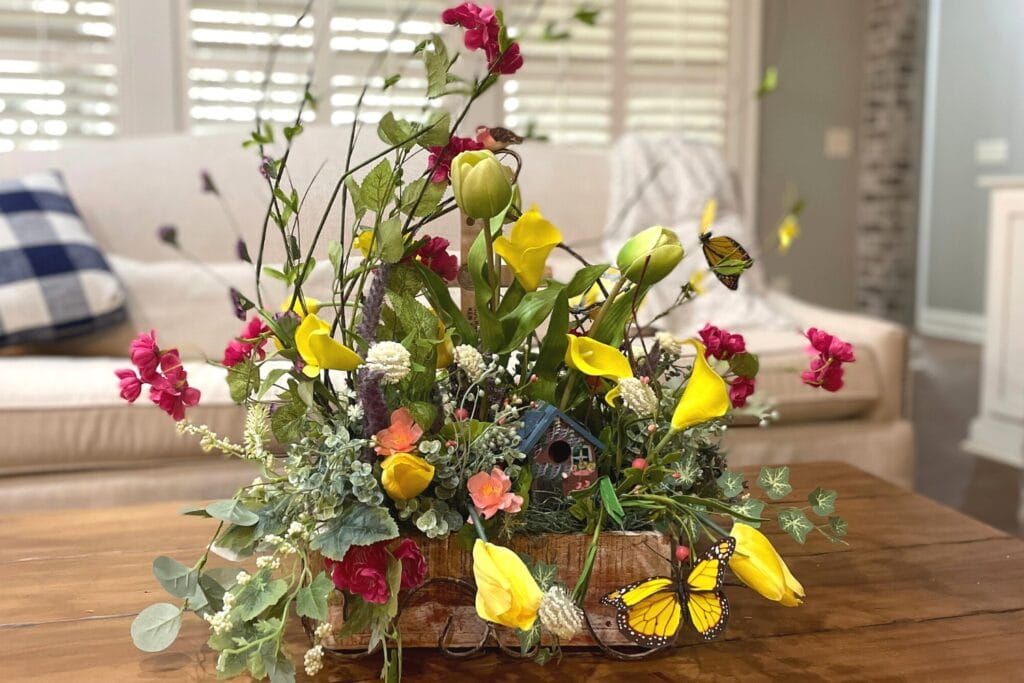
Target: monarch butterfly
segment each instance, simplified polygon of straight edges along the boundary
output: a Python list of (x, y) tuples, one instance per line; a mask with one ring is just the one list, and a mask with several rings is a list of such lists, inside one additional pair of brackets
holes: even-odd
[(684, 604), (687, 619), (704, 640), (712, 640), (724, 629), (729, 613), (728, 601), (720, 589), (726, 564), (737, 546), (734, 538), (729, 537), (715, 543), (690, 572), (685, 581), (681, 583), (670, 577), (652, 577), (629, 584), (604, 596), (600, 603), (617, 608), (617, 626), (622, 633), (638, 644), (647, 647), (660, 647), (670, 642), (676, 634), (682, 621)]
[(723, 285), (732, 290), (737, 290), (741, 273), (752, 265), (753, 261), (746, 250), (733, 238), (725, 236), (713, 237), (710, 228), (715, 219), (717, 208), (717, 202), (712, 197), (705, 205), (700, 225), (700, 238), (702, 249), (709, 267)]

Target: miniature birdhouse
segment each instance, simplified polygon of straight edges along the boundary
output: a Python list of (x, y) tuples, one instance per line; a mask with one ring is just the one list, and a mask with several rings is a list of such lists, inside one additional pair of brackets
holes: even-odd
[(552, 496), (563, 497), (575, 490), (587, 487), (597, 481), (597, 454), (605, 446), (582, 425), (550, 404), (543, 404), (538, 408), (524, 413), (522, 426), (519, 433), (521, 438), (519, 450), (527, 455), (533, 477), (531, 492), (534, 501), (541, 501)]

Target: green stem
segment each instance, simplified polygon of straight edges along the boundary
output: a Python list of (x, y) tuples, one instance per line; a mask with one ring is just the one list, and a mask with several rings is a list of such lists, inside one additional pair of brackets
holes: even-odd
[(577, 581), (572, 594), (573, 599), (576, 604), (581, 604), (589, 586), (589, 583), (592, 573), (601, 531), (603, 527), (605, 516), (605, 510), (602, 506), (599, 511), (598, 517), (589, 547), (583, 569)]
[(619, 293), (625, 282), (625, 277), (620, 277), (614, 284), (600, 309), (591, 326), (588, 336), (592, 336), (594, 332), (598, 329), (600, 325), (615, 299)]
[(488, 540), (484, 529), (475, 506), (471, 505), (469, 507), (469, 513), (473, 521), (474, 528), (478, 536), (483, 542), (488, 543)]

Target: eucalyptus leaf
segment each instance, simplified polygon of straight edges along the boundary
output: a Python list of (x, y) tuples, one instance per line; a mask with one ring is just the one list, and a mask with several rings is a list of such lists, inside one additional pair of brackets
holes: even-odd
[(206, 511), (211, 517), (240, 526), (247, 527), (255, 525), (259, 522), (259, 517), (253, 512), (244, 507), (240, 502), (234, 499), (227, 499), (214, 502), (207, 506)]
[(366, 545), (398, 537), (398, 528), (389, 511), (384, 507), (353, 503), (344, 509), (342, 513), (326, 524), (312, 540), (311, 545), (314, 550), (319, 550), (325, 556), (337, 561), (341, 561), (352, 545)]
[(186, 566), (167, 556), (160, 556), (154, 560), (152, 566), (153, 574), (168, 593), (180, 599), (189, 599), (191, 608), (198, 606), (192, 603), (193, 599), (199, 602), (195, 594), (198, 583), (198, 572)]
[(174, 605), (167, 603), (158, 603), (148, 607), (138, 614), (131, 624), (131, 633), (134, 644), (139, 649), (145, 652), (159, 652), (170, 646), (178, 636), (182, 622), (182, 611)]

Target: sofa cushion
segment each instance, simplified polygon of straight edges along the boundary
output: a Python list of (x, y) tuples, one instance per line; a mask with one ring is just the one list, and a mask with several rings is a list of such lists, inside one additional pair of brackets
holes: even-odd
[[(83, 358), (26, 356), (0, 358), (0, 375), (7, 390), (0, 393), (0, 432), (5, 436), (0, 442), (0, 476), (34, 473), (61, 472), (160, 465), (185, 457), (199, 457), (201, 452), (196, 439), (179, 435), (172, 420), (155, 405), (142, 401), (129, 405), (119, 398), (114, 370), (127, 365), (127, 358)], [(189, 421), (207, 425), (217, 433), (236, 439), (240, 436), (244, 416), (242, 410), (230, 401), (223, 370), (200, 362), (185, 362), (191, 384), (202, 391), (200, 405), (188, 410)]]
[(9, 180), (0, 180), (0, 346), (5, 346), (66, 338), (99, 330), (121, 322), (125, 316), (123, 289), (87, 230), (59, 175), (55, 173), (40, 173)]

